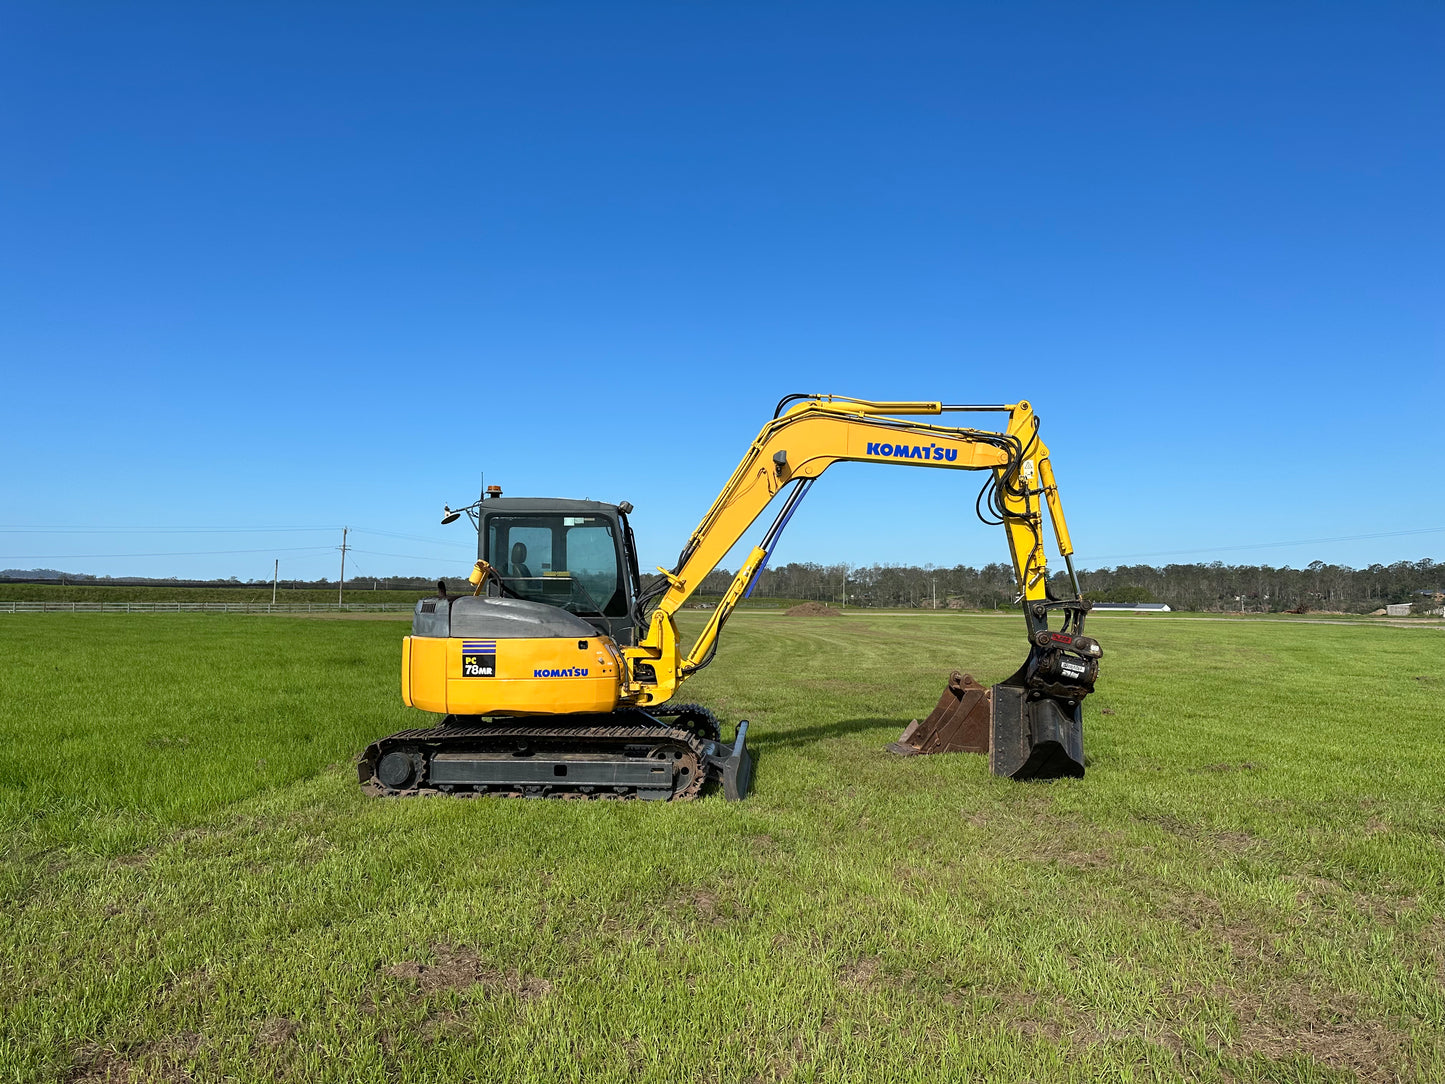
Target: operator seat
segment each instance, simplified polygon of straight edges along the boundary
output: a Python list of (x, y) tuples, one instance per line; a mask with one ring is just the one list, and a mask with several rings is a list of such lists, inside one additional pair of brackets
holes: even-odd
[(527, 550), (525, 544), (518, 542), (511, 547), (510, 566), (510, 577), (531, 578), (532, 573), (526, 564)]

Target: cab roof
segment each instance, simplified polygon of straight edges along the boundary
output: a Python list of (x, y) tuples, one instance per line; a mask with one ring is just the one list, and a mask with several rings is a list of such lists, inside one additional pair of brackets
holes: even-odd
[(615, 516), (618, 512), (618, 506), (610, 503), (562, 498), (523, 497), (519, 498), (498, 497), (482, 502), (480, 512), (483, 516), (498, 512), (517, 512), (530, 513), (543, 512), (582, 513), (603, 513)]

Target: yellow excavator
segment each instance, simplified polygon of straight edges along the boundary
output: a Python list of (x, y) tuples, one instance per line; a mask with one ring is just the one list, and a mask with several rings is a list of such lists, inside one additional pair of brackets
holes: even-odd
[[(368, 746), (359, 763), (360, 782), (371, 793), (393, 796), (436, 794), (672, 800), (693, 798), (716, 782), (730, 801), (746, 797), (752, 778), (745, 719), (725, 742), (717, 718), (701, 705), (674, 702), (681, 683), (713, 661), (725, 622), (754, 584), (803, 496), (828, 466), (844, 461), (988, 473), (975, 505), (980, 518), (1005, 528), (1027, 630), (1028, 656), (1015, 674), (988, 689), (956, 671), (931, 715), (909, 726), (890, 748), (896, 753), (987, 752), (993, 773), (1021, 780), (1084, 775), (1081, 702), (1093, 689), (1102, 649), (1083, 632), (1086, 613), (1049, 453), (1030, 403), (955, 406), (936, 402), (874, 402), (827, 395), (784, 397), (685, 545), (674, 567), (644, 585), (629, 519), (632, 505), (548, 498), (504, 498), (495, 486), (469, 508), (444, 508), (444, 524), (467, 514), (478, 530), (478, 560), (470, 575), (471, 593), (452, 597), (441, 583), (437, 597), (419, 600), (402, 653), (402, 696), (407, 705), (444, 716), (438, 726), (395, 733)], [(780, 493), (779, 511), (760, 543), (751, 550), (691, 647), (681, 645), (675, 616), (721, 560)], [(1044, 549), (1044, 508), (1073, 587), (1070, 598), (1052, 597)], [(914, 418), (981, 411), (1008, 415), (1003, 431), (934, 425)]]

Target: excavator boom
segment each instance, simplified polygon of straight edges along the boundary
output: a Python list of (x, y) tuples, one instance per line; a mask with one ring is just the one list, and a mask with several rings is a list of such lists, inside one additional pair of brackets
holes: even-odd
[[(933, 716), (911, 727), (894, 747), (898, 752), (988, 751), (995, 772), (1018, 778), (1083, 774), (1081, 702), (1092, 690), (1101, 648), (1082, 632), (1087, 611), (1072, 564), (1073, 549), (1048, 448), (1040, 436), (1038, 419), (1028, 401), (992, 406), (951, 406), (936, 402), (871, 402), (827, 396), (786, 398), (756, 438), (686, 544), (673, 570), (664, 570), (647, 632), (637, 646), (622, 650), (631, 675), (625, 696), (642, 705), (667, 702), (683, 680), (709, 662), (727, 618), (761, 570), (797, 505), (815, 479), (835, 463), (847, 461), (990, 473), (978, 505), (981, 519), (986, 496), (990, 522), (1005, 527), (1020, 602), (1024, 605), (1030, 655), (1017, 673), (982, 696), (968, 698), (971, 734), (987, 728), (989, 742), (944, 740), (944, 715), (959, 722), (962, 680), (969, 675), (956, 674)], [(763, 544), (751, 552), (690, 650), (680, 650), (674, 615), (771, 502), (787, 486), (793, 486)], [(1042, 525), (1045, 507), (1074, 591), (1071, 599), (1051, 599)], [(922, 423), (913, 417), (983, 412), (1007, 414), (1008, 423), (1002, 432)], [(1059, 629), (1049, 627), (1053, 616), (1061, 618)]]

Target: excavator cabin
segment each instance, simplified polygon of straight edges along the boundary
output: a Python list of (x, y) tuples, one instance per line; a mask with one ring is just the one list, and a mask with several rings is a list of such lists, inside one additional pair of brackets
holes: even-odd
[(479, 504), (478, 557), (493, 568), (500, 587), (513, 597), (553, 606), (582, 618), (619, 645), (633, 645), (640, 619), (636, 606), (641, 587), (637, 555), (627, 514), (632, 505), (554, 498), (508, 498), (497, 496)]

